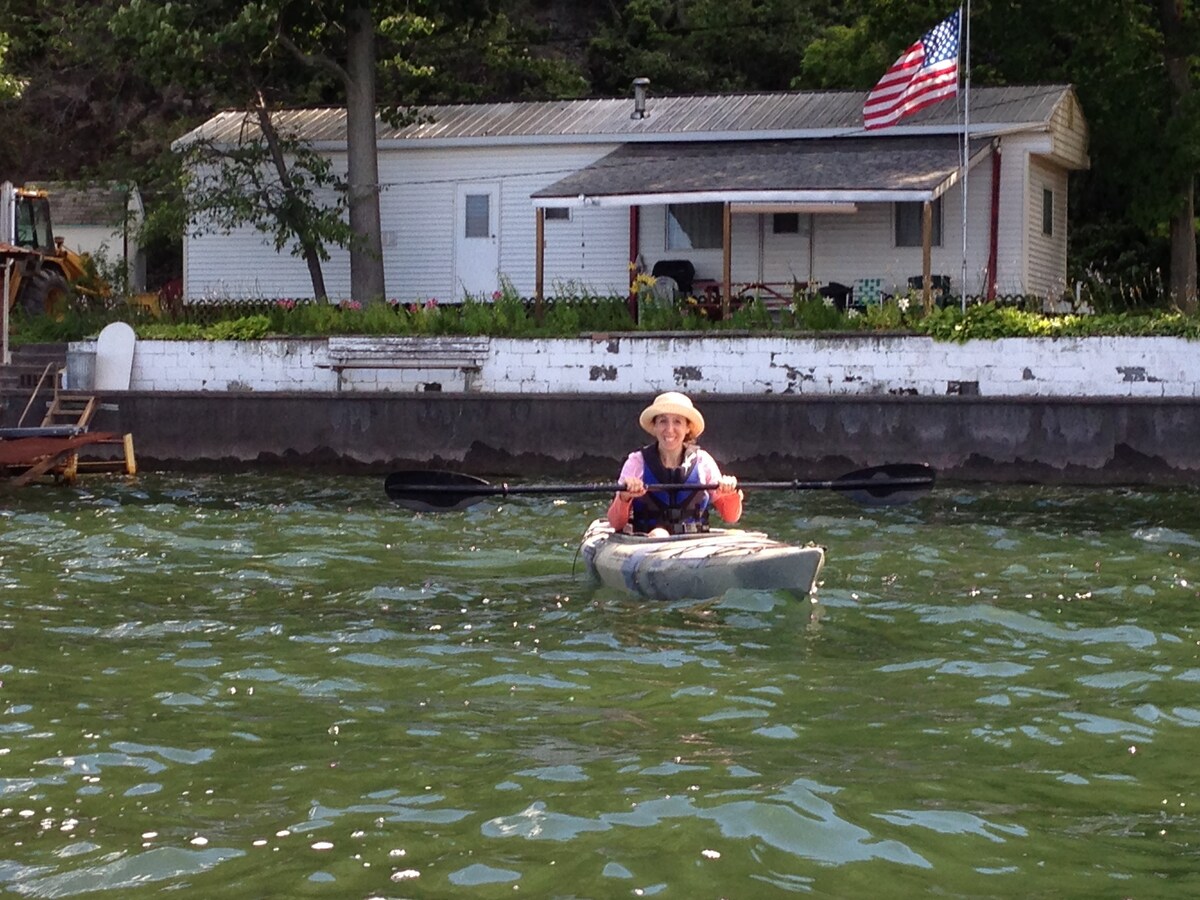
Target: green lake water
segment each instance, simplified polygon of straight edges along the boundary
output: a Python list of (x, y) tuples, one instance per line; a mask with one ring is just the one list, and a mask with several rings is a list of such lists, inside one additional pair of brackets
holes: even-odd
[(589, 585), (576, 558), (576, 539), (603, 499), (538, 497), (481, 504), (464, 513), (418, 516), (387, 504), (379, 477), (145, 474), (131, 481), (94, 478), (74, 488), (32, 487), (0, 498), (0, 892), (29, 897), (109, 896), (408, 898), (1135, 897), (1200, 897), (1200, 564), (1200, 491), (941, 486), (914, 505), (867, 510), (833, 494), (750, 494), (744, 524), (789, 541), (818, 540), (830, 551), (816, 603), (752, 593), (701, 604), (654, 605)]

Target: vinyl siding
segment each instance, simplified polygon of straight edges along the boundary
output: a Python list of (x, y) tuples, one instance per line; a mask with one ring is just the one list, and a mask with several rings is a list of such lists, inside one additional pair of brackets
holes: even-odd
[[(457, 197), (459, 185), (493, 183), (499, 185), (498, 272), (524, 296), (533, 296), (536, 276), (535, 212), (529, 195), (612, 151), (614, 143), (543, 146), (406, 147), (380, 151), (381, 208), (386, 285), (389, 298), (406, 302), (455, 298)], [(852, 285), (859, 278), (882, 278), (885, 292), (903, 293), (909, 278), (922, 273), (921, 248), (895, 246), (892, 203), (862, 203), (853, 214), (802, 215), (800, 234), (774, 235), (770, 213), (733, 215), (733, 282), (787, 284), (794, 280)], [(1001, 295), (1060, 290), (1066, 277), (1066, 173), (1046, 157), (1032, 156), (1049, 148), (1045, 131), (1004, 137), (997, 232), (997, 290)], [(184, 241), (185, 296), (192, 299), (208, 297), (311, 297), (311, 286), (304, 260), (274, 248), (267, 237), (246, 226), (230, 234), (206, 234)], [(585, 291), (624, 295), (628, 282), (629, 210), (619, 207), (572, 208), (569, 220), (546, 222), (544, 259), (546, 295)], [(990, 240), (992, 165), (986, 156), (969, 174), (967, 185), (969, 231), (965, 264), (967, 294), (983, 293)], [(645, 206), (640, 213), (639, 250), (648, 270), (662, 258), (691, 258), (700, 279), (721, 280), (722, 250), (680, 252), (665, 249), (665, 206)], [(943, 243), (933, 248), (932, 273), (950, 276), (954, 294), (963, 291), (963, 244), (959, 221), (964, 186), (960, 183), (943, 195)], [(349, 253), (334, 247), (323, 268), (329, 295), (338, 300), (350, 296)], [(1051, 182), (1056, 194), (1055, 242), (1034, 248), (1033, 227), (1040, 236), (1041, 184)], [(344, 153), (332, 154), (335, 166), (344, 171)], [(1076, 115), (1077, 130), (1083, 127), (1081, 113)]]
[(1001, 145), (1000, 206), (997, 227), (997, 260), (996, 289), (999, 296), (1024, 294), (1027, 275), (1026, 263), (1028, 175), (1029, 152), (1026, 144), (1017, 135), (1003, 138)]
[[(1065, 289), (1067, 261), (1067, 174), (1048, 162), (1033, 156), (1030, 161), (1027, 205), (1028, 253), (1028, 271), (1026, 292), (1046, 298), (1057, 298)], [(1053, 194), (1053, 211), (1052, 236), (1043, 234), (1043, 190), (1050, 190)]]
[(1076, 95), (1072, 91), (1066, 93), (1057, 105), (1051, 118), (1050, 127), (1053, 148), (1052, 155), (1059, 164), (1069, 169), (1085, 169), (1091, 167), (1087, 151), (1089, 136), (1085, 118)]
[[(387, 294), (404, 302), (455, 297), (455, 261), (456, 193), (458, 184), (492, 182), (500, 184), (499, 270), (523, 296), (533, 295), (536, 270), (535, 216), (530, 193), (611, 151), (611, 144), (579, 147), (517, 148), (410, 149), (380, 153), (381, 218)], [(207, 233), (185, 241), (185, 293), (188, 298), (296, 298), (313, 296), (304, 260), (275, 250), (268, 238), (248, 226), (227, 234)], [(628, 211), (621, 209), (573, 210), (571, 222), (547, 222), (545, 264), (547, 292), (556, 283), (584, 281), (595, 290), (624, 294), (628, 280)], [(333, 247), (323, 269), (328, 293), (334, 299), (350, 296), (349, 253)], [(338, 154), (334, 163), (344, 172), (344, 154)]]
[[(524, 297), (533, 295), (536, 275), (536, 219), (530, 193), (609, 152), (611, 146), (545, 148), (535, 153), (521, 148), (415, 149), (380, 153), (381, 180), (385, 187), (384, 229), (394, 224), (397, 246), (390, 256), (387, 276), (390, 294), (406, 297), (455, 298), (455, 239), (459, 210), (455, 207), (458, 184), (499, 184), (499, 271)], [(546, 230), (545, 275), (547, 288), (556, 282), (585, 278), (590, 284), (617, 285), (623, 294), (627, 286), (628, 215), (626, 210), (594, 210), (584, 219), (573, 209), (571, 221), (549, 221)]]
[[(190, 300), (221, 299), (312, 298), (313, 290), (306, 264), (301, 257), (291, 255), (289, 247), (277, 252), (270, 237), (249, 226), (243, 226), (226, 233), (217, 229), (184, 240), (184, 296)], [(327, 292), (332, 299), (350, 297), (348, 252), (332, 246), (329, 250), (331, 258), (322, 265)], [(345, 173), (345, 154), (335, 154), (331, 157), (336, 172)]]

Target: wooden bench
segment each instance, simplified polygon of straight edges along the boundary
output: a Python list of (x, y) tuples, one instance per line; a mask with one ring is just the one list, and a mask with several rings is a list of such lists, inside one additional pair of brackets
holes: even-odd
[(486, 337), (439, 337), (329, 337), (327, 344), (328, 362), (318, 365), (332, 369), (338, 374), (338, 391), (342, 389), (342, 373), (346, 370), (363, 369), (457, 370), (463, 372), (466, 392), (477, 390), (476, 379), (489, 352), (490, 339)]

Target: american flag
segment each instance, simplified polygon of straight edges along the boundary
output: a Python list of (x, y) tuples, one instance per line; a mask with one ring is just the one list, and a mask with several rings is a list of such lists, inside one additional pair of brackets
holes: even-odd
[(888, 70), (868, 95), (863, 109), (864, 127), (870, 129), (889, 126), (906, 116), (957, 93), (961, 8), (913, 43)]

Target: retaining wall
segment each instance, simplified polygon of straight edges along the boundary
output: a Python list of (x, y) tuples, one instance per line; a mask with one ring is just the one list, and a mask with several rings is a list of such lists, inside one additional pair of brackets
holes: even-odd
[[(1200, 345), (1178, 338), (1120, 338), (1006, 339), (957, 344), (904, 335), (844, 335), (821, 338), (723, 333), (711, 335), (671, 334), (601, 335), (559, 339), (491, 339), (470, 382), (462, 370), (377, 368), (334, 370), (325, 339), (290, 339), (251, 341), (138, 341), (135, 352), (130, 389), (144, 391), (292, 392), (461, 391), (531, 394), (562, 393), (644, 394), (674, 388), (698, 394), (781, 394), (860, 397), (974, 395), (989, 397), (1179, 397), (1200, 397), (1200, 366), (1195, 365)], [(69, 348), (69, 362), (86, 382), (87, 356), (95, 353), (95, 342), (79, 342)], [(397, 338), (402, 343), (424, 342), (432, 358), (449, 338)], [(364, 347), (378, 347), (385, 338), (361, 338)]]
[[(133, 433), (144, 466), (212, 468), (291, 465), (374, 472), (429, 466), (511, 477), (612, 477), (627, 451), (649, 439), (636, 427), (637, 414), (655, 392), (675, 388), (691, 392), (710, 422), (703, 443), (741, 478), (833, 477), (856, 467), (901, 461), (928, 461), (948, 479), (1102, 484), (1192, 483), (1200, 472), (1200, 367), (1192, 368), (1197, 345), (1171, 338), (978, 341), (959, 345), (901, 336), (843, 336), (826, 339), (719, 335), (617, 335), (547, 341), (492, 339), (469, 392), (462, 371), (356, 370), (338, 373), (329, 368), (327, 344), (319, 339), (242, 342), (139, 342), (130, 391), (104, 394), (105, 406), (92, 427)], [(91, 346), (72, 345), (77, 376)]]

